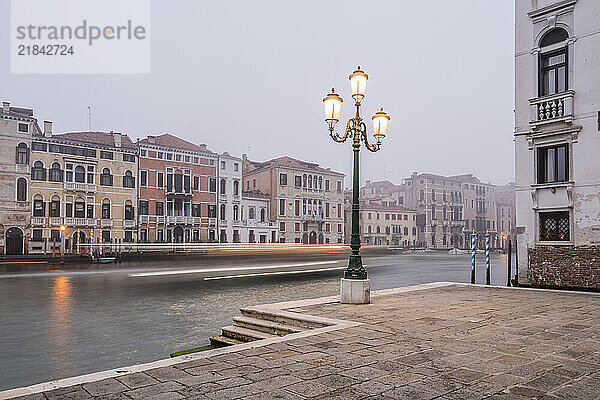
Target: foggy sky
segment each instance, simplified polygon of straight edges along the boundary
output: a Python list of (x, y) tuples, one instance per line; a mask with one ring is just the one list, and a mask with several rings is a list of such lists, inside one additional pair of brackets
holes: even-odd
[(371, 115), (382, 106), (392, 116), (381, 152), (361, 151), (361, 181), (386, 179), (399, 183), (414, 171), (447, 174), (473, 173), (486, 182), (501, 184), (514, 180), (513, 134), (514, 124), (514, 8), (512, 0), (350, 1), (153, 1), (152, 6), (152, 74), (143, 75), (11, 75), (9, 59), (9, 1), (0, 1), (0, 100), (9, 101), (15, 106), (34, 107), (37, 120), (54, 120), (54, 133), (88, 129), (87, 106), (93, 106), (93, 130), (120, 131), (135, 139), (168, 132), (196, 143), (206, 143), (211, 150), (240, 156), (244, 152), (258, 161), (285, 155), (315, 162), (347, 174), (346, 185), (351, 185), (351, 143), (337, 144), (330, 139), (323, 117), (323, 98), (333, 86), (345, 98), (339, 131), (352, 111), (348, 76), (359, 64), (369, 77), (363, 111), (371, 135)]

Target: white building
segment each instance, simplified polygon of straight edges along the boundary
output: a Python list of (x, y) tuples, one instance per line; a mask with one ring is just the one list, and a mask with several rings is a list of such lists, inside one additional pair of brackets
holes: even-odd
[(600, 3), (596, 0), (516, 0), (516, 31), (515, 134), (517, 229), (519, 233), (519, 282), (535, 285), (586, 287), (600, 288), (600, 252), (598, 246), (600, 239), (600, 133), (600, 36), (599, 23)]
[(218, 222), (219, 242), (224, 243), (232, 242), (237, 243), (241, 242), (241, 229), (242, 225), (241, 208), (242, 186), (241, 188), (242, 172), (242, 160), (225, 152), (220, 154), (217, 169), (218, 191)]
[(241, 242), (246, 243), (278, 243), (277, 228), (276, 223), (272, 222), (269, 215), (270, 207), (270, 196), (256, 192), (243, 192), (242, 197), (241, 213), (242, 217)]

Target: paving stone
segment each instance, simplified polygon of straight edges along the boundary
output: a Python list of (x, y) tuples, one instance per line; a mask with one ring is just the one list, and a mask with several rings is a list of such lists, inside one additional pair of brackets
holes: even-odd
[(114, 378), (110, 378), (94, 382), (86, 383), (82, 385), (82, 388), (93, 396), (97, 396), (118, 393), (129, 390), (129, 388)]
[(135, 389), (146, 386), (159, 383), (159, 381), (152, 377), (142, 372), (130, 374), (115, 378), (119, 381), (125, 385), (130, 389)]
[(136, 389), (129, 391), (123, 393), (135, 400), (140, 399), (146, 399), (165, 393), (174, 392), (178, 390), (184, 389), (184, 385), (176, 382), (165, 382), (161, 383)]
[(186, 378), (190, 376), (190, 374), (183, 370), (171, 366), (171, 367), (156, 368), (144, 372), (147, 374), (161, 382), (165, 382), (170, 381), (177, 380), (181, 378)]
[(247, 397), (246, 400), (299, 400), (304, 399), (304, 397), (282, 389), (281, 390), (267, 391), (263, 392)]
[(93, 397), (80, 386), (73, 386), (51, 390), (45, 393), (47, 400), (54, 400), (63, 399), (67, 400), (74, 399), (88, 399)]
[(475, 381), (479, 380), (489, 375), (488, 374), (468, 369), (469, 368), (459, 368), (445, 374), (446, 377), (457, 381), (463, 383), (471, 383)]

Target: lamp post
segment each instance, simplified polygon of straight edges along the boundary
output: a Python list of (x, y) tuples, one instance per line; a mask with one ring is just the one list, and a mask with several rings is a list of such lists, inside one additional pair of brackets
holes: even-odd
[(367, 277), (367, 272), (362, 263), (360, 252), (359, 212), (359, 154), (362, 142), (369, 151), (374, 152), (380, 150), (381, 144), (386, 134), (388, 122), (390, 118), (382, 108), (372, 117), (373, 125), (373, 135), (377, 142), (369, 144), (366, 125), (360, 115), (361, 103), (365, 96), (367, 75), (359, 66), (349, 77), (356, 112), (354, 117), (348, 120), (344, 134), (340, 135), (334, 131), (335, 125), (339, 121), (341, 108), (343, 100), (333, 89), (323, 100), (325, 109), (325, 117), (330, 133), (330, 137), (336, 142), (345, 142), (348, 138), (352, 138), (353, 158), (353, 191), (352, 216), (351, 253), (348, 266), (344, 273), (344, 277), (341, 281), (340, 291), (342, 303), (361, 304), (370, 303), (370, 283)]
[(65, 249), (65, 239), (64, 235), (66, 228), (66, 226), (65, 225), (61, 225), (59, 229), (60, 229), (61, 237), (61, 245), (60, 249), (61, 253), (61, 257), (64, 257)]

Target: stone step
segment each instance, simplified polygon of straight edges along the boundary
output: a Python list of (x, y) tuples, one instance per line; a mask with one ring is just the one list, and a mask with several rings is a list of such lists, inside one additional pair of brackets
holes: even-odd
[(218, 347), (222, 347), (234, 345), (244, 343), (244, 342), (239, 340), (219, 335), (220, 336), (213, 336), (209, 338), (212, 345)]
[(326, 324), (311, 320), (308, 318), (304, 318), (299, 313), (298, 317), (289, 317), (267, 311), (262, 311), (243, 308), (239, 310), (244, 317), (250, 317), (256, 319), (269, 321), (292, 327), (308, 329), (320, 328), (328, 325)]
[(229, 338), (235, 339), (243, 342), (247, 342), (275, 337), (275, 335), (251, 329), (231, 325), (222, 328), (222, 336)]
[(243, 316), (233, 317), (234, 326), (250, 329), (271, 334), (273, 335), (282, 336), (292, 333), (296, 333), (305, 330), (304, 328), (296, 327), (267, 320)]

